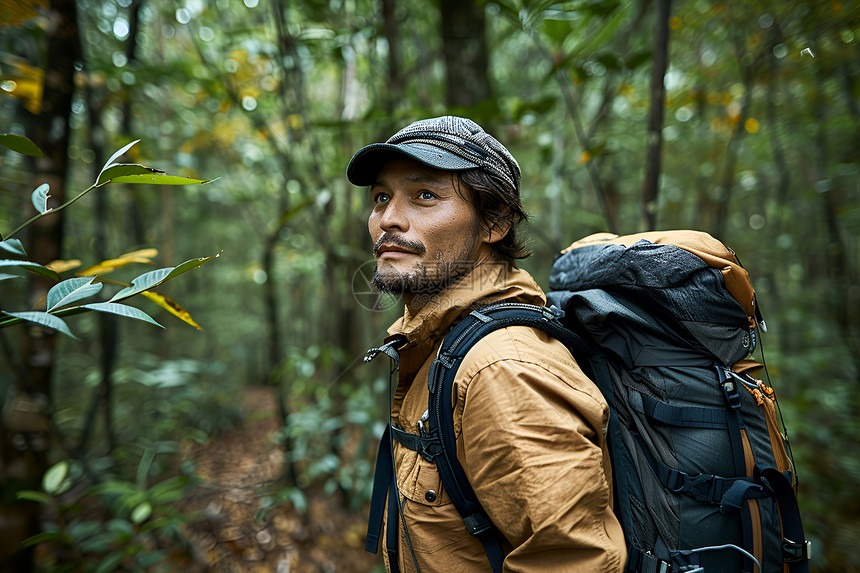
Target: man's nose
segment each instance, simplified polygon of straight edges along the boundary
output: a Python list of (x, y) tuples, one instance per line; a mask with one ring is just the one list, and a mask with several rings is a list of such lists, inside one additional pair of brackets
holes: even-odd
[(381, 215), (379, 222), (380, 228), (384, 231), (389, 232), (393, 230), (397, 230), (403, 232), (407, 231), (409, 227), (409, 222), (402, 204), (402, 201), (392, 198), (386, 206)]

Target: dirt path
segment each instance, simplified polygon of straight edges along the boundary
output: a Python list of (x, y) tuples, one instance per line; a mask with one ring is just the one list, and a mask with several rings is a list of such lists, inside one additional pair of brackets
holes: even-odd
[(246, 390), (244, 422), (240, 426), (202, 446), (191, 447), (187, 454), (196, 464), (196, 473), (205, 480), (187, 501), (184, 511), (204, 511), (205, 519), (188, 525), (187, 535), (192, 541), (195, 560), (204, 570), (216, 573), (238, 572), (261, 573), (365, 573), (373, 570), (379, 559), (363, 551), (365, 514), (347, 512), (338, 499), (308, 493), (308, 509), (305, 515), (298, 514), (290, 504), (283, 504), (262, 517), (258, 515), (263, 490), (276, 484), (283, 471), (283, 452), (270, 438), (278, 428), (274, 388), (252, 387)]

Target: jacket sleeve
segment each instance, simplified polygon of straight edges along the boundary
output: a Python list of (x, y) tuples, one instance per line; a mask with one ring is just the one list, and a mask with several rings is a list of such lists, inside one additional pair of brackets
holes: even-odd
[(512, 547), (504, 563), (504, 572), (528, 572), (557, 571), (590, 573), (620, 571), (626, 558), (623, 534), (611, 508), (611, 476), (604, 446), (604, 430), (609, 411), (597, 390), (575, 365), (559, 368), (547, 367), (547, 358), (532, 361), (521, 357), (496, 360), (482, 366), (462, 381), (460, 390), (461, 434), (458, 444), (458, 456), (483, 507)]

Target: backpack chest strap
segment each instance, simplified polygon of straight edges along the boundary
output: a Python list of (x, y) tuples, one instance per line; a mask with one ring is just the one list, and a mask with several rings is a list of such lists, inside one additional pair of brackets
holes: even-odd
[(391, 436), (397, 442), (408, 449), (416, 452), (429, 462), (434, 462), (435, 458), (440, 452), (440, 439), (436, 436), (423, 436), (407, 432), (391, 424)]

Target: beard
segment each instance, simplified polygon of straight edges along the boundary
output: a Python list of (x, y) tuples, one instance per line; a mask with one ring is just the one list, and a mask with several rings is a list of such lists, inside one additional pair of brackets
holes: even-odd
[(454, 261), (440, 261), (431, 265), (429, 271), (427, 265), (418, 262), (411, 271), (403, 273), (399, 272), (382, 273), (377, 266), (372, 277), (372, 284), (382, 292), (394, 294), (423, 294), (430, 295), (437, 294), (469, 273), (474, 266), (474, 261), (466, 260), (458, 260)]
[[(471, 242), (463, 243), (456, 256), (451, 259), (446, 259), (445, 253), (437, 253), (435, 261), (428, 263), (416, 263), (410, 271), (404, 272), (390, 271), (381, 273), (378, 263), (372, 278), (372, 284), (382, 292), (394, 294), (413, 294), (432, 295), (437, 294), (469, 273), (475, 267), (474, 252), (477, 241), (477, 233), (473, 233)], [(420, 243), (407, 241), (399, 237), (383, 234), (373, 249), (375, 255), (378, 247), (384, 243), (393, 243), (420, 254), (426, 253), (426, 248)]]

